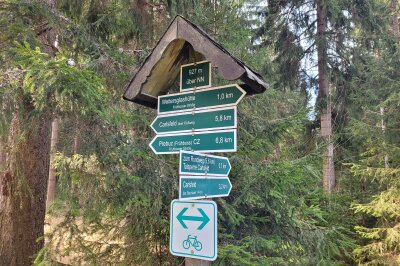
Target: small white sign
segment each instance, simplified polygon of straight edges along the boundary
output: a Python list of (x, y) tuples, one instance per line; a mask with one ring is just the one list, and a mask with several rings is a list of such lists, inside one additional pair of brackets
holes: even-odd
[(217, 206), (215, 202), (211, 201), (181, 200), (173, 200), (171, 204), (170, 238), (170, 250), (171, 254), (178, 256), (195, 258), (204, 260), (213, 261), (217, 258)]

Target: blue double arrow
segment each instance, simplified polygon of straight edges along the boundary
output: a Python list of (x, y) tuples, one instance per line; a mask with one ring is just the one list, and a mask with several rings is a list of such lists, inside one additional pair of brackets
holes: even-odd
[(203, 210), (204, 209), (198, 208), (197, 209), (201, 215), (201, 216), (184, 216), (185, 212), (189, 209), (186, 207), (181, 210), (181, 212), (177, 215), (177, 219), (182, 226), (182, 227), (186, 229), (188, 228), (186, 224), (185, 225), (184, 220), (191, 221), (198, 221), (202, 222), (197, 229), (198, 230), (202, 230), (204, 227), (210, 220), (210, 219)]

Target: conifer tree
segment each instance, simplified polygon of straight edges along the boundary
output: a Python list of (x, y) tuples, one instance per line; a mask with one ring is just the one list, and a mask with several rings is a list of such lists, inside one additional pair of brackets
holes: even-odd
[(58, 50), (54, 45), (54, 31), (57, 26), (52, 24), (52, 14), (55, 1), (26, 3), (18, 4), (11, 1), (5, 3), (2, 10), (2, 18), (1, 22), (5, 30), (5, 34), (1, 36), (4, 41), (2, 55), (6, 63), (2, 65), (2, 72), (7, 74), (3, 78), (1, 105), (6, 112), (2, 113), (2, 121), (6, 122), (1, 132), (7, 134), (7, 159), (1, 173), (2, 192), (0, 200), (1, 211), (0, 220), (0, 265), (27, 265), (31, 264), (33, 257), (43, 246), (43, 233), (50, 148), (50, 135), (51, 113), (67, 113), (78, 109), (82, 111), (93, 110), (98, 106), (91, 102), (102, 97), (102, 81), (91, 72), (68, 67), (67, 59), (57, 54)]
[[(365, 42), (358, 42), (359, 51), (364, 51), (358, 56), (357, 65), (359, 71), (354, 81), (354, 87), (353, 98), (361, 108), (356, 112), (352, 113), (350, 126), (348, 128), (352, 138), (360, 147), (356, 162), (350, 164), (350, 170), (354, 177), (361, 181), (367, 189), (364, 193), (364, 197), (359, 199), (353, 206), (354, 212), (362, 215), (362, 219), (355, 229), (361, 238), (360, 246), (353, 251), (360, 265), (395, 265), (400, 263), (400, 229), (399, 219), (400, 193), (398, 180), (400, 176), (398, 127), (400, 123), (398, 113), (394, 110), (398, 109), (399, 97), (398, 86), (400, 82), (398, 68), (399, 58), (399, 47), (398, 28), (396, 24), (398, 16), (398, 5), (396, 0), (382, 3), (377, 3), (377, 7), (384, 11), (380, 13), (381, 22), (378, 27), (372, 28), (374, 34)], [(362, 32), (355, 38), (362, 38)]]

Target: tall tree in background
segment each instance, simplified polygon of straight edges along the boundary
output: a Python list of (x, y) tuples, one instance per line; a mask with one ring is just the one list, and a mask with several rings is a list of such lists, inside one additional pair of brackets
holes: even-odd
[[(51, 125), (50, 153), (50, 161), (49, 170), (48, 185), (47, 190), (46, 205), (46, 209), (48, 209), (49, 205), (54, 201), (55, 193), (55, 187), (56, 179), (54, 161), (59, 135), (59, 129), (60, 119), (56, 116), (54, 116)], [(58, 36), (56, 36), (55, 39), (55, 43), (53, 44), (56, 49), (58, 49)], [(54, 8), (56, 4), (55, 2), (52, 2), (52, 8)]]
[[(36, 108), (33, 101), (21, 94), (18, 100), (18, 108), (13, 111), (13, 116), (9, 132), (8, 142), (9, 152), (7, 166), (2, 173), (2, 194), (0, 198), (0, 265), (30, 265), (33, 257), (43, 246), (43, 238), (45, 210), (46, 206), (47, 178), (49, 170), (50, 141), (50, 125), (51, 121), (49, 113), (46, 111), (34, 114)], [(43, 26), (39, 27), (36, 33), (41, 47), (50, 58), (55, 55), (53, 47), (55, 36), (47, 21), (43, 21)], [(48, 0), (43, 3), (50, 8), (54, 7), (56, 1)]]
[(371, 25), (367, 23), (372, 20), (369, 10), (373, 2), (341, 1), (343, 0), (329, 1), (317, 0), (315, 1), (269, 1), (266, 7), (262, 6), (258, 8), (259, 17), (265, 21), (258, 29), (255, 35), (255, 39), (262, 46), (272, 47), (275, 51), (276, 55), (273, 61), (265, 65), (266, 72), (271, 74), (274, 87), (285, 89), (303, 90), (310, 95), (308, 99), (310, 104), (314, 104), (313, 96), (317, 90), (315, 108), (310, 114), (311, 119), (314, 114), (317, 119), (306, 125), (310, 129), (310, 139), (313, 135), (320, 134), (322, 142), (315, 142), (322, 149), (322, 185), (328, 193), (333, 190), (336, 184), (336, 179), (341, 173), (336, 174), (334, 162), (336, 158), (339, 162), (346, 153), (342, 146), (348, 145), (348, 141), (343, 137), (342, 131), (347, 122), (348, 115), (349, 93), (351, 89), (351, 79), (355, 72), (354, 59), (355, 48), (352, 33), (355, 29), (353, 24), (360, 20), (360, 27), (367, 28)]
[[(60, 25), (52, 24), (52, 17), (55, 1), (17, 4), (13, 2), (6, 2), (2, 10), (1, 23), (5, 30), (5, 34), (1, 36), (3, 43), (2, 55), (6, 60), (1, 69), (4, 74), (3, 81), (1, 104), (7, 112), (2, 113), (2, 120), (8, 122), (1, 132), (8, 134), (6, 167), (2, 168), (1, 179), (0, 214), (0, 265), (27, 265), (31, 264), (33, 257), (43, 246), (43, 234), (46, 203), (47, 182), (49, 173), (50, 139), (51, 118), (53, 113), (66, 113), (79, 110), (93, 110), (97, 104), (91, 101), (102, 101), (102, 81), (90, 71), (68, 67), (67, 59), (57, 54), (58, 50), (54, 45), (55, 37), (55, 32)], [(31, 20), (24, 20), (27, 16)]]
[(327, 26), (327, 15), (326, 4), (324, 0), (316, 0), (316, 16), (317, 25), (316, 40), (318, 64), (318, 97), (320, 108), (320, 133), (324, 140), (327, 146), (323, 156), (323, 186), (327, 192), (331, 192), (335, 185), (335, 174), (333, 153), (334, 154), (332, 131), (332, 110), (329, 85), (329, 79), (327, 69), (328, 65), (327, 54), (327, 40), (326, 36)]
[(57, 117), (55, 117), (52, 122), (51, 127), (50, 153), (50, 160), (49, 171), (48, 184), (46, 202), (46, 210), (54, 200), (55, 196), (56, 177), (55, 168), (55, 157), (57, 149), (57, 145), (59, 136), (59, 131), (60, 119)]
[(400, 146), (398, 130), (400, 123), (398, 112), (400, 97), (399, 91), (400, 77), (399, 67), (400, 63), (399, 34), (397, 25), (399, 16), (399, 8), (398, 1), (371, 2), (369, 11), (375, 16), (367, 30), (360, 30), (354, 37), (356, 41), (357, 53), (354, 61), (358, 70), (353, 80), (352, 102), (354, 101), (350, 115), (351, 120), (347, 128), (348, 136), (358, 147), (353, 149), (355, 153), (355, 160), (349, 164), (351, 176), (361, 184), (357, 189), (362, 196), (355, 200), (352, 210), (361, 217), (354, 229), (360, 237), (360, 246), (353, 251), (357, 262), (361, 265), (398, 265), (400, 261), (400, 154)]
[(326, 2), (322, 0), (314, 1), (270, 1), (261, 13), (265, 18), (265, 23), (261, 26), (256, 34), (256, 38), (261, 44), (275, 47), (277, 56), (273, 63), (277, 65), (276, 69), (268, 67), (269, 71), (275, 72), (280, 77), (277, 81), (276, 87), (287, 88), (294, 90), (306, 90), (309, 95), (315, 86), (318, 90), (316, 108), (320, 122), (320, 134), (323, 140), (324, 149), (323, 156), (323, 187), (327, 192), (331, 192), (335, 186), (334, 153), (331, 98), (329, 86), (332, 81), (329, 74), (331, 70), (330, 59), (327, 52), (334, 44), (332, 37), (328, 40), (328, 21), (332, 31), (339, 35), (342, 28), (332, 28), (337, 24), (334, 20), (342, 17), (334, 16), (335, 8), (341, 3), (335, 2), (328, 6)]

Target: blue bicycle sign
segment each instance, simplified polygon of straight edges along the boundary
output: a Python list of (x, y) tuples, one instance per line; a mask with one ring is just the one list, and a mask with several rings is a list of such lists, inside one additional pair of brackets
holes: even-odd
[(190, 235), (188, 235), (187, 239), (183, 241), (183, 243), (182, 244), (184, 249), (189, 249), (191, 245), (192, 246), (193, 246), (195, 250), (200, 251), (202, 250), (202, 244), (201, 242), (197, 240), (197, 236), (190, 237), (192, 236)]

